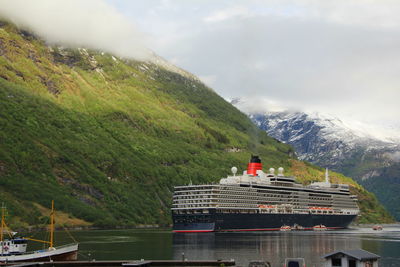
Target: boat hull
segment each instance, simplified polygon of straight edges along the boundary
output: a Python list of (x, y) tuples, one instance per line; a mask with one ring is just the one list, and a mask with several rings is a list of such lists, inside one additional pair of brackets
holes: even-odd
[(174, 223), (173, 228), (173, 232), (201, 232), (224, 231), (279, 231), (282, 225), (286, 225), (290, 226), (297, 225), (304, 227), (304, 230), (313, 230), (313, 226), (318, 225), (325, 225), (329, 229), (336, 229), (347, 228), (356, 216), (357, 215), (326, 215), (320, 214), (316, 215), (312, 214), (263, 214), (227, 213), (214, 213), (205, 216), (201, 214), (185, 215), (173, 215), (173, 219)]
[(36, 251), (28, 253), (17, 255), (4, 255), (0, 256), (0, 262), (26, 262), (49, 261), (68, 261), (77, 260), (78, 252), (78, 244), (71, 244), (73, 245), (68, 245), (60, 247), (56, 247), (55, 249), (50, 250), (46, 250)]

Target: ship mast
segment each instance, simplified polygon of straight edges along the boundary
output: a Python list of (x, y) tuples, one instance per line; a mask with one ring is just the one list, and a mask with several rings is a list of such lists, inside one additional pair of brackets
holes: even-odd
[(1, 220), (1, 227), (0, 240), (1, 250), (1, 254), (3, 254), (3, 248), (4, 250), (3, 244), (3, 240), (4, 224), (5, 223), (4, 220), (5, 215), (4, 208), (5, 210), (4, 204), (3, 202), (1, 209), (2, 209)]
[(326, 168), (325, 175), (325, 183), (328, 184), (330, 183), (329, 178), (328, 168)]
[(9, 229), (5, 221), (5, 213), (6, 209), (4, 203), (3, 203), (1, 207), (1, 219), (0, 234), (0, 238), (1, 254), (3, 254), (4, 246), (3, 248), (4, 232), (6, 231), (8, 234), (10, 238), (12, 238), (12, 234)]
[(25, 239), (37, 242), (46, 243), (44, 244), (49, 244), (49, 249), (54, 249), (53, 244), (54, 246), (54, 229), (55, 221), (54, 216), (55, 218), (54, 204), (54, 200), (52, 200), (52, 204), (50, 216), (50, 230), (49, 228), (50, 233), (50, 237), (48, 241), (46, 240), (42, 240), (30, 238), (26, 237)]
[(2, 209), (1, 220), (1, 226), (0, 239), (1, 243), (3, 241), (4, 225), (5, 224), (4, 219), (5, 215), (4, 208), (5, 210), (4, 203), (1, 208)]
[(54, 200), (52, 200), (52, 206), (50, 220), (50, 233), (49, 248), (53, 248), (54, 236)]
[(9, 229), (5, 221), (6, 212), (5, 214), (6, 208), (3, 202), (1, 209), (2, 210), (1, 214), (1, 218), (0, 241), (2, 242), (4, 239), (4, 232), (7, 232), (10, 238), (12, 238), (12, 234)]

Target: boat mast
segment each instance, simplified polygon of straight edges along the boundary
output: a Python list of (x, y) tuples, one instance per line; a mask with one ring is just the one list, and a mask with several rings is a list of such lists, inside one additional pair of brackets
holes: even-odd
[(55, 218), (54, 204), (54, 200), (52, 200), (52, 204), (50, 216), (50, 230), (49, 228), (50, 233), (50, 237), (48, 241), (47, 240), (43, 240), (35, 239), (27, 237), (23, 238), (25, 239), (33, 241), (38, 242), (49, 244), (49, 249), (53, 249), (54, 241), (54, 229), (55, 221), (54, 216)]
[(5, 214), (4, 210), (5, 210), (4, 204), (2, 204), (1, 210), (2, 208), (1, 221), (1, 226), (0, 239), (1, 243), (3, 240), (4, 224), (5, 223), (4, 220)]
[(1, 250), (1, 254), (3, 254), (4, 250), (3, 244), (3, 240), (4, 224), (4, 220), (5, 214), (4, 210), (5, 210), (4, 204), (3, 202), (1, 209), (2, 209), (1, 220), (1, 227), (0, 240)]
[(53, 248), (54, 236), (54, 200), (52, 200), (52, 204), (50, 220), (50, 233), (49, 248)]

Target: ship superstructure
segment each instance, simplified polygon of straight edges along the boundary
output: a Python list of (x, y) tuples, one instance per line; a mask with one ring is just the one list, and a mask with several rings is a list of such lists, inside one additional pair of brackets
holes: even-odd
[(285, 176), (283, 168), (279, 168), (277, 175), (272, 167), (267, 174), (262, 171), (262, 164), (259, 156), (252, 156), (247, 169), (242, 175), (236, 175), (237, 169), (233, 166), (232, 171), (233, 175), (220, 180), (219, 184), (176, 186), (174, 191), (172, 211), (173, 221), (173, 231), (178, 232), (240, 231), (273, 230), (280, 230), (282, 226), (300, 227), (310, 231), (315, 225), (324, 225), (328, 229), (346, 228), (359, 213), (356, 196), (350, 194), (348, 184), (330, 184), (327, 171), (324, 182), (313, 183), (307, 186), (296, 183), (294, 177)]

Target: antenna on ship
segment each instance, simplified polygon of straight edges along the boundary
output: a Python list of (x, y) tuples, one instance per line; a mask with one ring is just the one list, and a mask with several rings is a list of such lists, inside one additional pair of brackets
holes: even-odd
[(330, 182), (329, 181), (329, 177), (328, 168), (326, 168), (325, 175), (325, 183), (329, 184)]

